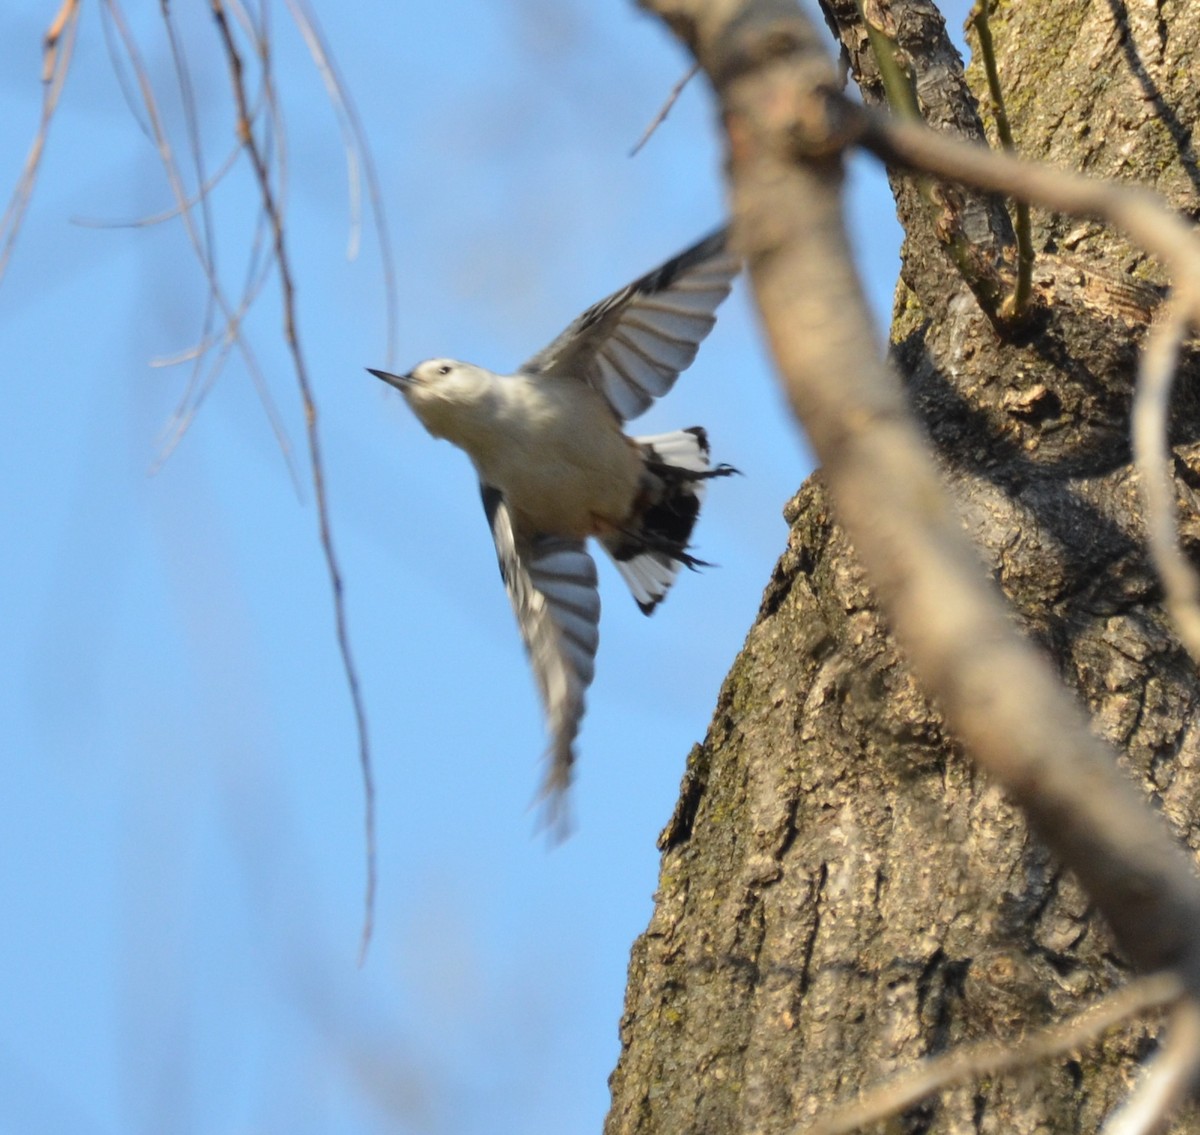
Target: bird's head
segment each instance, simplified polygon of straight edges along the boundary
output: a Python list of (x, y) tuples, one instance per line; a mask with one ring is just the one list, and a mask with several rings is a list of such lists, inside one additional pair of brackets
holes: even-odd
[(495, 389), (496, 376), (483, 368), (448, 358), (435, 358), (420, 363), (407, 374), (399, 375), (369, 368), (370, 373), (399, 389), (414, 412), (430, 433), (462, 445), (477, 418), (488, 413)]

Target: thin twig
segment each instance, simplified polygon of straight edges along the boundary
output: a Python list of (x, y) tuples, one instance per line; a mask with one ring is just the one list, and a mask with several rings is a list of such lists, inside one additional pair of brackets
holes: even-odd
[(365, 904), (359, 959), (361, 965), (372, 936), (376, 882), (375, 798), (372, 767), (365, 709), (349, 639), (342, 578), (333, 541), (326, 490), (317, 409), (295, 319), (295, 291), (283, 223), (269, 169), (249, 121), (242, 60), (226, 15), (223, 0), (211, 0), (211, 8), (226, 54), (238, 117), (237, 131), (255, 172), (262, 203), (270, 222), (282, 293), (284, 333), (290, 352), (305, 415), (311, 477), (315, 496), (321, 544), (332, 591), (337, 638), (358, 732), (360, 765), (364, 784), (367, 869)]
[[(176, 409), (160, 432), (158, 439), (158, 453), (149, 470), (151, 475), (156, 475), (171, 457), (183, 439), (223, 370), (231, 350), (236, 344), (245, 310), (254, 297), (245, 297), (242, 306), (224, 325), (213, 340), (200, 342), (174, 358), (150, 361), (152, 366), (165, 366), (178, 365), (194, 357), (201, 361), (215, 349), (215, 358), (209, 359), (206, 373), (196, 370), (190, 378)], [(288, 467), (294, 487), (300, 492), (300, 486), (293, 463), (289, 462)], [(249, 349), (248, 344), (240, 349), (244, 352)]]
[(127, 25), (117, 0), (104, 0), (104, 7), (121, 39), (135, 77), (146, 113), (146, 121), (174, 198), (180, 209), (180, 216), (194, 253), (204, 272), (208, 286), (226, 321), (227, 331), (238, 347), (293, 480), (297, 479), (290, 443), (262, 371), (244, 336), (222, 289), (214, 267), (206, 254), (204, 242), (196, 226), (186, 190), (159, 112), (153, 88), (136, 43)]
[[(138, 68), (128, 50), (128, 37), (121, 32), (121, 38), (126, 40), (124, 57), (117, 37), (120, 29), (116, 26), (116, 10), (107, 2), (100, 6), (101, 27), (110, 65), (130, 117), (144, 136), (152, 145), (156, 145), (155, 133), (151, 123), (143, 113), (144, 98), (139, 97), (138, 87), (145, 88), (137, 74)], [(126, 57), (133, 63), (134, 78), (127, 73)]]
[(1142, 354), (1132, 412), (1133, 447), (1140, 491), (1144, 505), (1149, 549), (1164, 588), (1166, 605), (1180, 639), (1194, 661), (1200, 666), (1200, 578), (1180, 549), (1177, 532), (1178, 521), (1172, 456), (1169, 446), (1169, 404), (1180, 351), (1189, 326), (1183, 305), (1174, 296), (1149, 332)]
[(1159, 1130), (1192, 1093), (1200, 1066), (1200, 1007), (1194, 999), (1188, 998), (1177, 1005), (1172, 1013), (1160, 1050), (1143, 1069), (1142, 1078), (1118, 1110), (1113, 1113), (1103, 1127), (1101, 1135), (1150, 1135)]
[(680, 78), (672, 88), (662, 106), (631, 150), (628, 156), (633, 157), (637, 155), (668, 116), (687, 85), (700, 69), (699, 63), (694, 63), (692, 67)]
[[(197, 343), (171, 360), (158, 359), (151, 361), (154, 366), (176, 365), (194, 358), (194, 368), (175, 412), (164, 428), (159, 445), (159, 453), (150, 471), (156, 474), (170, 458), (184, 437), (223, 370), (231, 348), (237, 344), (244, 318), (270, 277), (273, 263), (267, 251), (269, 227), (265, 211), (260, 209), (246, 262), (245, 279), (240, 299), (235, 310), (226, 314), (224, 327), (214, 331), (206, 317), (204, 335)], [(302, 496), (302, 484), (289, 452), (285, 452), (287, 467), (298, 496)], [(269, 89), (265, 76), (251, 114), (257, 115), (260, 107), (268, 103)], [(280, 420), (272, 423), (278, 437), (287, 438)], [(208, 210), (207, 194), (202, 191), (196, 199), (204, 204), (206, 221)], [(209, 255), (212, 277), (216, 276), (216, 260), (215, 253)], [(204, 185), (202, 166), (197, 159), (197, 182)], [(189, 139), (198, 146), (198, 135), (189, 129)], [(243, 152), (240, 143), (231, 155), (235, 159)], [(215, 300), (210, 287), (208, 306), (210, 310)], [(207, 356), (215, 348), (216, 357), (208, 361)], [(201, 372), (204, 361), (209, 363), (207, 373)], [(174, 34), (168, 16), (168, 34)], [(268, 125), (275, 119), (268, 114)], [(272, 403), (267, 410), (274, 412)]]
[[(980, 53), (983, 62), (996, 123), (997, 134), (1003, 149), (1015, 153), (1015, 145), (1008, 118), (998, 71), (988, 12), (988, 0), (978, 0), (971, 17), (979, 39)], [(1020, 320), (1026, 311), (1032, 291), (1032, 275), (1035, 257), (1033, 248), (1029, 204), (1018, 200), (1015, 205), (1015, 222), (1014, 227), (1018, 252), (1018, 267), (1016, 284), (1013, 292), (1002, 305), (1001, 313), (1006, 319)]]
[[(197, 186), (203, 186), (207, 181), (197, 115), (196, 102), (186, 55), (176, 33), (170, 0), (160, 0), (160, 11), (166, 32), (183, 108), (186, 134)], [(210, 195), (206, 192), (198, 195), (196, 203), (200, 213), (200, 228), (205, 261), (210, 265), (213, 277), (219, 275)], [(211, 287), (207, 292), (201, 324), (200, 342), (206, 341), (212, 335), (217, 305)], [(194, 358), (191, 375), (185, 389), (185, 397), (199, 382), (203, 367), (204, 353), (198, 353)], [(182, 429), (177, 436), (183, 437)]]
[(209, 178), (190, 196), (182, 203), (177, 203), (159, 212), (129, 219), (116, 219), (88, 216), (73, 216), (70, 222), (81, 227), (101, 229), (141, 228), (154, 226), (178, 218), (186, 210), (193, 209), (205, 195), (210, 194), (233, 167), (241, 154), (241, 148), (238, 144), (229, 152)]
[(1173, 278), (1178, 298), (1186, 297), (1187, 311), (1194, 325), (1200, 325), (1200, 235), (1190, 223), (1168, 207), (1161, 196), (1144, 188), (1090, 178), (1072, 172), (1031, 162), (922, 127), (897, 121), (857, 106), (833, 93), (826, 97), (837, 100), (847, 132), (884, 161), (917, 172), (929, 173), (985, 191), (998, 193), (1054, 211), (1110, 223), (1163, 262)]
[[(947, 225), (944, 220), (948, 213), (945, 187), (934, 178), (918, 175), (913, 178), (914, 188), (935, 219), (934, 231), (961, 277), (975, 296), (981, 310), (995, 325), (1003, 324), (1001, 309), (1005, 301), (1006, 288), (996, 270), (981, 266), (980, 250), (960, 222)], [(880, 28), (868, 17), (863, 0), (857, 0), (858, 16), (867, 36), (888, 106), (895, 117), (916, 124), (923, 124), (924, 120), (911, 68), (902, 62), (907, 56), (897, 39)]]
[(311, 12), (301, 10), (298, 0), (286, 0), (294, 22), (306, 44), (324, 84), (342, 134), (347, 174), (349, 219), (348, 230), (347, 259), (352, 261), (357, 258), (361, 243), (362, 218), (361, 197), (361, 182), (356, 140), (350, 127), (344, 102), (345, 95), (340, 83), (334, 74), (323, 43), (313, 22), (315, 18)]
[[(268, 228), (265, 212), (260, 210), (246, 263), (246, 279), (237, 309), (227, 316), (225, 324), (209, 338), (201, 341), (173, 357), (151, 360), (151, 366), (178, 365), (192, 358), (202, 359), (215, 349), (217, 357), (210, 361), (207, 375), (201, 380), (198, 373), (193, 374), (174, 413), (162, 432), (159, 443), (159, 454), (151, 468), (151, 474), (159, 471), (180, 443), (223, 370), (230, 351), (237, 344), (244, 354), (253, 357), (248, 340), (239, 344), (240, 332), (244, 318), (270, 277), (273, 262), (264, 250)], [(302, 483), (288, 451), (286, 465), (296, 492), (302, 498)], [(281, 422), (276, 433), (283, 434)]]
[(0, 222), (0, 281), (3, 278), (32, 195), (47, 141), (50, 127), (68, 73), (77, 31), (81, 7), (80, 0), (65, 0), (44, 36), (42, 80), (44, 87), (39, 125), (17, 182)]
[(889, 108), (899, 117), (912, 121), (923, 121), (912, 75), (900, 62), (900, 46), (894, 38), (875, 25), (867, 16), (862, 0), (857, 0), (859, 18), (866, 30), (871, 49), (878, 68)]
[(386, 357), (394, 360), (397, 343), (398, 294), (389, 225), (373, 154), (355, 104), (345, 84), (308, 0), (285, 0), (324, 82), (339, 121), (345, 143), (352, 212), (351, 233), (347, 256), (352, 259), (357, 253), (360, 208), (357, 204), (359, 194), (356, 170), (361, 162), (372, 217), (379, 243), (386, 310)]
[(915, 1068), (871, 1089), (862, 1098), (846, 1107), (840, 1107), (810, 1126), (798, 1130), (805, 1135), (841, 1135), (898, 1114), (930, 1095), (966, 1081), (1003, 1074), (1079, 1048), (1091, 1042), (1110, 1029), (1138, 1015), (1175, 1001), (1182, 995), (1183, 985), (1174, 973), (1162, 973), (1138, 978), (1065, 1020), (1023, 1037), (964, 1046), (923, 1062)]
[(253, 18), (241, 0), (227, 0), (227, 7), (239, 25), (243, 33), (250, 42), (256, 45), (256, 53), (260, 59), (264, 57), (259, 47), (264, 38), (265, 22), (267, 18), (268, 7), (264, 0), (259, 1), (260, 23), (256, 25)]

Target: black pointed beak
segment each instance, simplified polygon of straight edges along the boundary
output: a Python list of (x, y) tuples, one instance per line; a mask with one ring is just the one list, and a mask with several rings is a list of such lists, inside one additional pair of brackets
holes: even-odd
[(366, 368), (368, 372), (385, 382), (404, 392), (412, 385), (412, 376), (408, 374), (402, 375), (398, 375), (372, 368)]

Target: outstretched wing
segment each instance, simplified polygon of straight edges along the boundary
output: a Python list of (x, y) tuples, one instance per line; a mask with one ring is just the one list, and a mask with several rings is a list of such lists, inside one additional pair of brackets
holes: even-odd
[(579, 730), (585, 707), (585, 693), (594, 675), (594, 661), (599, 639), (600, 604), (595, 564), (582, 541), (520, 533), (501, 491), (491, 486), (481, 485), (483, 502), (495, 542), (501, 574), (517, 618), (541, 696), (551, 739), (547, 754), (549, 762), (540, 794), (547, 799), (549, 825), (563, 831), (566, 825), (565, 798), (574, 761), (573, 742)]
[(585, 380), (603, 395), (620, 421), (634, 418), (670, 389), (680, 373), (692, 363), (700, 344), (714, 325), (716, 309), (727, 296), (741, 263), (727, 248), (727, 229), (722, 228), (645, 276), (589, 308), (553, 342), (519, 368), (524, 373)]

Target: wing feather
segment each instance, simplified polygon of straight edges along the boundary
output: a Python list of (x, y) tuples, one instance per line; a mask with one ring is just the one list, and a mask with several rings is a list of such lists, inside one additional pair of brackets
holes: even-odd
[(607, 353), (595, 359), (589, 373), (588, 381), (606, 400), (618, 419), (626, 420), (638, 414), (654, 400), (641, 381), (648, 381), (642, 368), (634, 366), (626, 369)]
[(718, 306), (727, 296), (741, 263), (727, 247), (727, 230), (722, 228), (646, 275), (589, 308), (557, 338), (520, 368), (522, 373), (587, 381), (605, 397), (617, 418), (625, 421), (643, 412), (655, 398), (665, 394), (694, 359), (699, 346), (714, 325)]
[(497, 550), (500, 569), (534, 673), (550, 732), (549, 761), (540, 794), (547, 800), (549, 825), (562, 832), (566, 825), (566, 794), (574, 761), (574, 744), (585, 710), (585, 693), (592, 680), (599, 639), (600, 602), (595, 564), (583, 541), (520, 532), (500, 491), (492, 486), (481, 485), (481, 494)]

